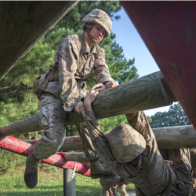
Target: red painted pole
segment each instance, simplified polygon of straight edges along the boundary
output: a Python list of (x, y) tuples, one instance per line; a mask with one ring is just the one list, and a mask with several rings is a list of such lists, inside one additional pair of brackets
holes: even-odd
[[(0, 135), (0, 147), (13, 152), (24, 156), (28, 156), (32, 151), (32, 148), (34, 146), (26, 142), (20, 140), (14, 137), (10, 136), (4, 137)], [(53, 155), (51, 156), (47, 159), (43, 159), (42, 162), (44, 162), (48, 164), (53, 165), (57, 167), (64, 168), (69, 168), (74, 169), (72, 168), (76, 167), (76, 172), (83, 175), (88, 176), (90, 176), (91, 172), (91, 170), (86, 167), (85, 164), (83, 164), (76, 162), (69, 161), (65, 161), (63, 157), (64, 155), (64, 153), (59, 154), (61, 155)]]

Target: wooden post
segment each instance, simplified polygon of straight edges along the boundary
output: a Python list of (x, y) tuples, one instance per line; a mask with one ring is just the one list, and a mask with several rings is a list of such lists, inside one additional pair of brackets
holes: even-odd
[(64, 196), (76, 196), (75, 178), (75, 170), (74, 170), (67, 168), (68, 169), (63, 169), (63, 188)]
[[(136, 80), (125, 83), (114, 88), (108, 89), (104, 91), (100, 92), (96, 99), (92, 104), (93, 109), (96, 115), (97, 119), (101, 119), (124, 114), (129, 113), (166, 106), (171, 105), (174, 101), (170, 91), (166, 90), (170, 87), (168, 85), (167, 88), (163, 82), (163, 77), (161, 72), (157, 72), (144, 76)], [(1, 134), (5, 136), (10, 135), (16, 134), (36, 131), (41, 130), (38, 120), (38, 115), (33, 116), (15, 123), (0, 128)], [(83, 119), (81, 115), (76, 114), (72, 112), (66, 112), (66, 124), (68, 125), (73, 124), (77, 124), (83, 121)]]

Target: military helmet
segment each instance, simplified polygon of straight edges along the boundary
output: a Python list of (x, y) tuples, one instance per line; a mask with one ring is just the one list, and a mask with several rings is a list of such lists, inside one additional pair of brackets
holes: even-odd
[(106, 32), (105, 38), (106, 37), (110, 35), (110, 33), (112, 26), (112, 21), (108, 15), (107, 13), (102, 10), (98, 9), (96, 9), (92, 11), (82, 19), (82, 22), (85, 23), (92, 23), (97, 24), (104, 28)]
[(112, 152), (117, 161), (121, 163), (127, 163), (133, 160), (138, 156), (145, 150), (146, 146), (146, 142), (143, 136), (137, 131), (131, 127), (125, 124), (122, 124), (116, 127), (109, 133), (108, 138)]

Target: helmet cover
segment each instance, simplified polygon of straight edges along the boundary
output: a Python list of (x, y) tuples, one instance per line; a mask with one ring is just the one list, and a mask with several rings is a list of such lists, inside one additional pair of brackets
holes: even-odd
[(116, 127), (109, 133), (108, 138), (112, 152), (117, 161), (121, 163), (127, 163), (133, 160), (138, 156), (145, 150), (146, 146), (146, 142), (143, 136), (137, 131), (128, 125), (126, 124), (122, 124)]

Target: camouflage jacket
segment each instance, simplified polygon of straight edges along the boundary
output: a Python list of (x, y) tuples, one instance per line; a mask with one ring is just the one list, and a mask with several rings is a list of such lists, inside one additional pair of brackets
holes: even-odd
[(54, 57), (54, 65), (50, 66), (50, 71), (58, 71), (58, 79), (50, 80), (47, 86), (44, 91), (46, 93), (48, 92), (54, 95), (63, 102), (64, 108), (67, 111), (71, 111), (80, 100), (84, 97), (85, 91), (85, 86), (83, 82), (89, 78), (92, 71), (94, 70), (96, 77), (97, 83), (103, 83), (107, 81), (113, 81), (110, 75), (108, 67), (105, 61), (105, 54), (104, 50), (97, 45), (95, 45), (90, 49), (86, 41), (84, 34), (78, 36), (77, 34), (71, 35), (63, 39)]
[[(152, 196), (153, 194), (151, 189), (145, 178), (141, 175), (135, 172), (130, 168), (133, 168), (130, 163), (119, 163), (115, 158), (111, 151), (109, 142), (106, 136), (102, 133), (99, 125), (93, 112), (87, 112), (83, 113), (84, 120), (88, 126), (89, 132), (95, 148), (99, 156), (100, 161), (104, 163), (111, 171), (125, 180), (129, 183), (135, 184), (137, 196)], [(167, 191), (164, 195), (163, 191), (168, 190), (168, 186), (172, 185), (171, 179), (173, 180), (175, 177), (173, 170), (168, 166), (158, 150), (156, 139), (152, 130), (149, 125), (144, 113), (145, 112), (136, 112), (138, 113), (127, 114), (126, 116), (130, 125), (141, 134), (142, 134), (146, 141), (148, 152), (148, 159), (149, 167), (150, 171), (147, 177), (148, 179), (149, 177), (157, 193), (163, 193), (162, 196), (170, 196)], [(182, 159), (179, 152), (175, 157), (175, 166), (176, 170), (175, 172), (180, 174), (182, 169), (185, 172), (183, 176), (188, 180), (189, 180), (191, 170), (190, 161), (190, 155), (186, 157), (187, 153)], [(141, 158), (138, 164), (138, 166), (134, 169), (142, 171), (142, 161)], [(170, 153), (174, 156), (176, 153)]]

